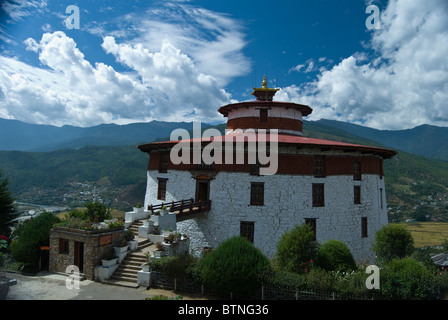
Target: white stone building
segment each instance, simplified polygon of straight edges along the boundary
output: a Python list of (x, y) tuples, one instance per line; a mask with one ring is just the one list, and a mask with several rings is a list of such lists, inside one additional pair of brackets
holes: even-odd
[[(252, 128), (259, 140), (263, 129), (268, 130), (268, 139), (277, 138), (277, 145), (270, 143), (271, 151), (278, 147), (277, 167), (275, 174), (261, 175), (260, 170), (267, 165), (249, 163), (250, 144), (246, 142), (244, 151), (238, 150), (234, 139), (232, 153), (234, 162), (225, 161), (221, 164), (187, 163), (174, 164), (169, 152), (180, 141), (170, 141), (151, 143), (139, 146), (140, 150), (149, 154), (145, 208), (162, 203), (191, 199), (197, 201), (211, 201), (210, 209), (191, 215), (178, 213), (177, 232), (188, 234), (191, 240), (190, 246), (194, 251), (206, 247), (214, 247), (227, 238), (236, 235), (245, 236), (268, 257), (274, 257), (279, 237), (295, 225), (306, 223), (312, 227), (317, 241), (322, 243), (330, 239), (342, 240), (347, 244), (358, 262), (367, 262), (372, 256), (371, 248), (376, 230), (387, 224), (386, 198), (383, 171), (383, 160), (392, 157), (397, 153), (392, 150), (304, 137), (302, 135), (302, 117), (311, 113), (312, 109), (304, 105), (273, 101), (276, 89), (267, 88), (265, 79), (261, 88), (254, 88), (254, 94), (258, 100), (225, 105), (218, 110), (228, 118), (227, 135), (220, 138), (236, 138)], [(194, 140), (203, 149), (211, 143), (210, 137)], [(245, 154), (244, 163), (237, 164), (235, 160), (239, 154)], [(228, 151), (228, 145), (223, 144), (223, 152)], [(190, 152), (189, 159), (195, 160)], [(191, 139), (188, 144), (195, 146)]]

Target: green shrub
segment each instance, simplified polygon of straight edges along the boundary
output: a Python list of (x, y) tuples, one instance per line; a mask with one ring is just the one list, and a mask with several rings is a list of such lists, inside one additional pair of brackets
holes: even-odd
[(312, 260), (316, 258), (318, 246), (314, 238), (313, 232), (309, 226), (305, 224), (297, 225), (289, 231), (284, 233), (280, 238), (277, 245), (277, 251), (276, 256), (277, 266), (281, 269), (290, 272), (303, 273), (304, 269), (301, 267), (304, 263), (308, 263)]
[(307, 289), (307, 285), (306, 283), (305, 276), (281, 270), (275, 270), (270, 273), (268, 277), (266, 277), (265, 284), (271, 286), (278, 288), (286, 288), (291, 287), (296, 289), (303, 290)]
[(334, 274), (334, 290), (340, 293), (350, 295), (361, 298), (366, 297), (371, 298), (375, 291), (367, 289), (366, 284), (366, 279), (370, 276), (363, 270), (358, 269), (347, 272), (343, 272), (339, 271)]
[(270, 263), (267, 257), (263, 255), (261, 251), (246, 239), (239, 236), (234, 236), (224, 241), (214, 250), (204, 257), (201, 266), (201, 278), (204, 284), (213, 289), (226, 293), (232, 292), (237, 293), (249, 293), (261, 286), (261, 276), (266, 273), (270, 267)]
[(152, 259), (152, 270), (164, 273), (170, 280), (174, 280), (174, 278), (181, 279), (189, 279), (194, 280), (192, 274), (192, 270), (198, 262), (199, 259), (193, 256), (188, 254), (183, 254), (185, 255), (163, 257), (159, 259)]
[(398, 225), (388, 225), (381, 228), (375, 235), (375, 241), (373, 249), (376, 253), (378, 258), (386, 262), (396, 258), (403, 258), (412, 254), (414, 250), (414, 245), (413, 239), (411, 233), (402, 226)]
[(318, 247), (318, 252), (316, 260), (316, 266), (328, 271), (350, 271), (356, 269), (356, 263), (350, 250), (346, 244), (342, 241), (336, 240), (328, 240)]
[(438, 297), (439, 293), (439, 289), (436, 284), (436, 280), (433, 270), (427, 269), (420, 263), (414, 259), (410, 258), (404, 258), (402, 259), (394, 259), (387, 263), (385, 267), (381, 272), (380, 277), (380, 283), (381, 297), (385, 299), (416, 300), (434, 299)]
[(327, 293), (333, 291), (333, 285), (334, 279), (331, 273), (316, 267), (311, 269), (311, 270), (306, 276), (306, 281), (308, 286), (312, 291), (320, 293)]
[(54, 214), (47, 212), (43, 212), (43, 213), (26, 223), (20, 233), (12, 242), (10, 247), (13, 258), (17, 261), (32, 265), (37, 265), (39, 257), (40, 246), (49, 246), (49, 233), (52, 226), (60, 221)]

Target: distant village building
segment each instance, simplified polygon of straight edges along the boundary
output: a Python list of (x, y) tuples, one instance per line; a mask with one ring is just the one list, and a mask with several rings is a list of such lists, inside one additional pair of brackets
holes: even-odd
[[(192, 163), (173, 163), (169, 153), (180, 141), (155, 142), (138, 146), (140, 150), (149, 154), (147, 173), (147, 188), (145, 198), (145, 209), (162, 203), (169, 207), (171, 202), (188, 201), (192, 204), (207, 203), (204, 210), (177, 212), (177, 232), (188, 234), (191, 240), (190, 248), (197, 251), (204, 247), (215, 247), (225, 239), (235, 235), (243, 235), (269, 257), (275, 256), (277, 243), (281, 235), (296, 225), (305, 223), (311, 226), (317, 241), (321, 243), (331, 239), (342, 240), (347, 244), (358, 262), (364, 262), (372, 258), (371, 248), (375, 232), (388, 223), (383, 165), (383, 160), (393, 157), (397, 152), (386, 149), (304, 137), (302, 133), (302, 117), (310, 114), (313, 110), (308, 106), (295, 103), (272, 101), (277, 89), (268, 88), (265, 77), (261, 88), (253, 88), (256, 100), (230, 104), (221, 107), (218, 111), (228, 119), (226, 134), (221, 139), (232, 139), (230, 144), (223, 144), (223, 152), (232, 150), (233, 161), (243, 154), (245, 163)], [(248, 138), (242, 151), (236, 148), (237, 138), (250, 131), (255, 133), (256, 139), (266, 139), (267, 149), (271, 138), (276, 138), (278, 151), (276, 174), (262, 175), (260, 170), (267, 167), (258, 158), (255, 163), (249, 163), (250, 143)], [(214, 140), (210, 138), (200, 138), (185, 143), (198, 143), (202, 151)], [(186, 158), (193, 159), (193, 150)]]

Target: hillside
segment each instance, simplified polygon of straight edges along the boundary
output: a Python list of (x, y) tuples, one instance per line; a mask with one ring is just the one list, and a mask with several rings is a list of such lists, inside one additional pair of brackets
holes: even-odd
[[(25, 202), (55, 204), (78, 205), (90, 199), (100, 198), (113, 207), (127, 209), (143, 201), (146, 183), (147, 155), (137, 150), (136, 143), (130, 146), (87, 146), (76, 149), (67, 149), (45, 152), (0, 151), (0, 170), (9, 177), (11, 189), (16, 197)], [(417, 218), (422, 219), (426, 216), (448, 221), (448, 193), (446, 187), (448, 183), (448, 162), (424, 157), (411, 153), (400, 151), (396, 157), (386, 161), (384, 166), (390, 215), (391, 221), (401, 221), (406, 218)], [(324, 139), (379, 146), (379, 143), (323, 123), (319, 121), (304, 121), (304, 135)], [(220, 125), (216, 127), (223, 132), (226, 125)], [(150, 142), (151, 138), (143, 141)]]
[[(127, 146), (154, 140), (155, 139), (168, 137), (174, 129), (180, 128), (190, 130), (192, 129), (192, 123), (180, 122), (169, 122), (153, 121), (146, 123), (135, 123), (126, 125), (106, 124), (84, 128), (80, 127), (66, 126), (59, 127), (46, 125), (27, 124), (16, 120), (10, 120), (0, 119), (0, 150), (11, 151), (9, 150), (24, 151), (51, 151), (63, 149), (75, 149), (90, 145), (115, 146)], [(207, 127), (207, 123), (202, 126)]]
[(428, 125), (422, 125), (412, 129), (400, 130), (379, 130), (353, 124), (331, 120), (322, 119), (315, 122), (318, 124), (344, 131), (351, 134), (379, 143), (387, 147), (396, 149), (436, 159), (448, 161), (448, 127), (440, 127)]

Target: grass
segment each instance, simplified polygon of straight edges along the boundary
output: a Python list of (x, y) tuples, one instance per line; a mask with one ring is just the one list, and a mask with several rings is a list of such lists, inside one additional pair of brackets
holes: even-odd
[(448, 239), (448, 223), (436, 222), (417, 222), (413, 223), (398, 223), (411, 232), (411, 234), (414, 240), (414, 247), (416, 248), (431, 247), (435, 246), (440, 245)]

